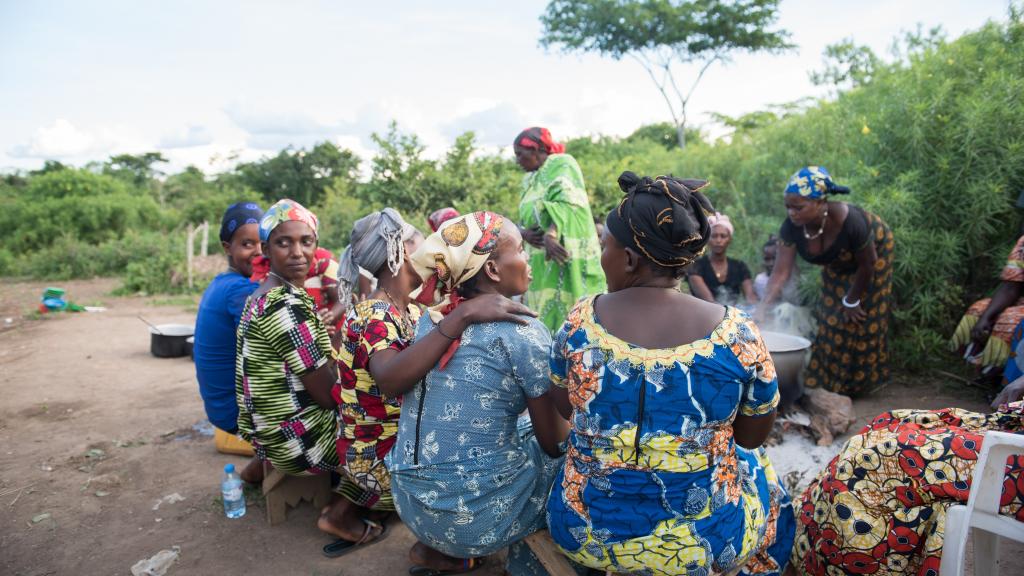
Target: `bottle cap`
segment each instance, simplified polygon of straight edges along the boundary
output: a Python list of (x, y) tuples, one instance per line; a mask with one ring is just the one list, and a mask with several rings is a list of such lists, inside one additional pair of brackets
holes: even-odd
[(235, 468), (234, 464), (230, 464), (225, 465), (224, 470), (224, 472), (230, 474), (235, 472)]

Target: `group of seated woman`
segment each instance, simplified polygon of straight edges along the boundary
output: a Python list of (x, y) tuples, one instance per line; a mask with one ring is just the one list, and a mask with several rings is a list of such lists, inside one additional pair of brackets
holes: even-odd
[[(958, 410), (889, 412), (878, 417), (848, 442), (801, 496), (797, 514), (762, 445), (772, 427), (779, 396), (774, 366), (755, 324), (743, 311), (682, 293), (678, 283), (709, 245), (722, 257), (732, 231), (702, 193), (705, 181), (624, 174), (618, 179), (624, 198), (605, 220), (600, 261), (608, 291), (581, 298), (553, 336), (531, 310), (511, 300), (530, 289), (531, 267), (518, 226), (504, 216), (486, 211), (445, 215), (426, 239), (390, 207), (356, 221), (346, 250), (337, 263), (338, 301), (348, 304), (364, 270), (373, 275), (376, 286), (347, 311), (335, 344), (305, 287), (318, 245), (318, 219), (293, 200), (280, 200), (262, 215), (254, 205), (231, 206), (221, 233), (230, 267), (204, 295), (200, 316), (218, 302), (231, 302), (225, 326), (237, 315), (234, 376), (237, 418), (222, 413), (214, 424), (251, 442), (256, 458), (289, 475), (330, 474), (337, 479), (335, 500), (321, 512), (316, 525), (334, 538), (323, 553), (337, 557), (385, 538), (389, 513), (396, 512), (417, 540), (408, 554), (416, 576), (474, 571), (492, 553), (507, 547), (507, 574), (546, 574), (523, 538), (545, 527), (564, 554), (579, 567), (625, 574), (782, 574), (788, 565), (799, 573), (924, 573), (938, 566), (946, 508), (968, 497), (971, 467), (989, 429), (1024, 431), (1019, 403), (987, 416)], [(1021, 516), (1024, 489), (1004, 495), (1004, 513)], [(253, 257), (262, 253), (269, 267), (261, 284), (249, 283)], [(1024, 462), (1012, 463), (1007, 472), (1013, 486), (1024, 478)], [(785, 277), (768, 288), (776, 299)]]
[[(660, 574), (731, 572), (744, 566), (749, 573), (780, 574), (788, 561), (795, 528), (792, 506), (761, 445), (772, 425), (778, 394), (773, 365), (752, 321), (736, 308), (706, 302), (677, 291), (679, 279), (711, 238), (710, 204), (700, 191), (704, 182), (623, 174), (619, 182), (625, 197), (607, 221), (601, 263), (608, 283), (607, 294), (581, 299), (554, 338), (533, 312), (511, 299), (528, 291), (532, 272), (517, 225), (501, 215), (484, 211), (451, 217), (426, 239), (390, 207), (357, 220), (337, 270), (340, 302), (349, 302), (361, 268), (373, 272), (377, 288), (346, 312), (337, 349), (304, 286), (318, 246), (318, 218), (293, 200), (280, 200), (258, 219), (258, 238), (269, 269), (240, 310), (236, 344), (237, 434), (252, 444), (257, 459), (289, 475), (336, 474), (336, 499), (321, 512), (317, 527), (336, 538), (323, 551), (335, 557), (384, 538), (388, 513), (395, 510), (418, 540), (409, 553), (413, 575), (459, 573), (476, 569), (489, 554), (508, 547), (506, 571), (513, 575), (546, 573), (522, 539), (545, 526), (565, 554), (582, 568)], [(244, 280), (246, 255), (228, 251), (232, 269)]]

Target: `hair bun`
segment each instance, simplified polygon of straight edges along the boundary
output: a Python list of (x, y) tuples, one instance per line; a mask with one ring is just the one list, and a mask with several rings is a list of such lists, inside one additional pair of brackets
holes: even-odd
[(621, 190), (625, 193), (633, 191), (640, 182), (641, 178), (631, 171), (624, 171), (618, 178), (617, 182)]

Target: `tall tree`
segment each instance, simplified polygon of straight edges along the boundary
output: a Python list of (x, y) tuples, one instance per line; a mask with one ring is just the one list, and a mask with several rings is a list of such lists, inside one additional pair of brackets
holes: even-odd
[[(777, 20), (778, 0), (637, 0), (551, 0), (541, 18), (543, 27), (542, 46), (557, 47), (566, 52), (595, 52), (618, 60), (628, 56), (641, 64), (657, 87), (670, 111), (675, 126), (679, 147), (686, 148), (687, 106), (706, 71), (716, 62), (728, 62), (733, 52), (777, 52), (793, 47), (787, 41), (789, 34), (783, 30), (768, 30)], [(680, 66), (695, 64), (698, 70), (688, 88), (680, 88)]]
[(124, 154), (111, 156), (109, 160), (104, 164), (103, 172), (110, 175), (124, 179), (141, 188), (145, 187), (154, 179), (165, 174), (153, 165), (168, 162), (161, 152), (148, 152), (140, 155)]

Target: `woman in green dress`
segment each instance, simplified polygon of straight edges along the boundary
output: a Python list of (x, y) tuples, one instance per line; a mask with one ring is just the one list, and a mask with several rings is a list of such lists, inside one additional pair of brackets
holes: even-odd
[(562, 325), (569, 311), (580, 297), (604, 292), (605, 280), (600, 264), (601, 250), (580, 168), (572, 156), (564, 153), (564, 144), (554, 142), (547, 128), (531, 127), (520, 133), (513, 143), (517, 163), (527, 172), (523, 180), (523, 192), (519, 206), (519, 224), (522, 237), (530, 246), (530, 263), (534, 276), (525, 303), (538, 312), (541, 320), (553, 333)]

